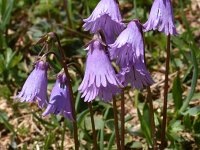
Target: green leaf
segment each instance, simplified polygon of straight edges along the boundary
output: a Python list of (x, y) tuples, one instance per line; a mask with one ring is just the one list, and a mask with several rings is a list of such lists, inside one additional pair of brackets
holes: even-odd
[(200, 93), (195, 93), (192, 98), (192, 100), (199, 100), (200, 98)]
[(104, 121), (102, 127), (100, 130), (100, 140), (99, 144), (100, 150), (104, 150), (104, 138), (105, 134), (103, 133), (105, 133), (104, 128)]
[(8, 117), (6, 113), (2, 111), (0, 111), (0, 123), (2, 123), (6, 120), (8, 120)]
[[(11, 67), (11, 63), (12, 65), (12, 66), (16, 64), (14, 63), (17, 63), (21, 60), (21, 57), (15, 59), (20, 59), (19, 61), (17, 60), (12, 60), (15, 58), (16, 52), (13, 52), (11, 48), (7, 48), (6, 50), (5, 57), (5, 67), (6, 69), (10, 69)], [(18, 62), (14, 62), (17, 61), (18, 61)]]
[(184, 126), (182, 125), (180, 120), (173, 120), (171, 121), (170, 121), (168, 126), (166, 134), (169, 140), (173, 141), (174, 143), (175, 141), (180, 142), (181, 140), (181, 135), (179, 134), (178, 133), (184, 130)]
[(196, 56), (195, 52), (193, 48), (191, 48), (192, 61), (194, 69), (193, 71), (193, 75), (192, 80), (191, 89), (188, 95), (183, 103), (182, 107), (180, 108), (179, 113), (181, 113), (188, 107), (189, 103), (193, 96), (195, 92), (195, 90), (197, 83), (199, 71), (198, 70), (198, 65)]
[[(100, 130), (104, 124), (104, 122), (100, 116), (94, 116), (95, 129), (98, 130)], [(87, 130), (92, 130), (91, 118), (90, 117), (86, 117), (84, 121), (85, 121), (86, 129)]]
[(187, 129), (191, 130), (192, 126), (192, 122), (189, 114), (185, 115), (184, 116), (183, 121), (184, 125)]
[(115, 132), (112, 132), (110, 139), (108, 143), (108, 150), (113, 150), (112, 145), (114, 144), (115, 138)]
[(18, 64), (22, 59), (23, 57), (20, 53), (19, 55), (15, 55), (14, 57), (10, 62), (9, 68), (12, 68), (18, 65)]
[(16, 134), (15, 129), (14, 131), (13, 125), (10, 124), (7, 117), (5, 113), (0, 111), (0, 120), (10, 132), (14, 132), (12, 133)]
[(9, 89), (8, 85), (0, 85), (0, 90), (1, 88), (0, 93), (0, 97), (4, 97), (5, 99), (9, 99), (12, 94), (13, 94), (11, 90)]
[(26, 143), (24, 143), (22, 149), (23, 150), (28, 150), (28, 147)]
[(197, 116), (200, 112), (200, 106), (196, 106), (192, 108), (191, 108), (182, 114), (186, 115), (189, 114), (187, 115), (193, 116)]
[(109, 117), (109, 113), (111, 109), (111, 107), (107, 107), (109, 108), (105, 108), (105, 111), (103, 117), (104, 119), (108, 119)]
[(48, 133), (44, 141), (44, 149), (46, 150), (51, 149), (51, 145), (55, 142), (56, 138), (55, 134), (52, 132), (48, 132)]
[(3, 30), (1, 31), (5, 30), (6, 25), (9, 23), (11, 17), (11, 13), (13, 8), (14, 2), (14, 0), (3, 0), (0, 6), (0, 19), (1, 17), (0, 24), (0, 30)]
[(144, 146), (141, 145), (144, 145), (140, 142), (134, 142), (130, 147), (130, 148), (135, 149), (140, 149)]
[(194, 137), (196, 146), (197, 144), (199, 148), (200, 144), (200, 134), (195, 134)]
[(0, 73), (2, 73), (5, 69), (4, 60), (5, 62), (3, 55), (1, 53), (0, 58)]
[(114, 132), (115, 128), (114, 127), (114, 119), (108, 119), (110, 120), (106, 120), (105, 123), (106, 127), (107, 127)]
[(193, 66), (191, 65), (190, 64), (187, 70), (184, 74), (184, 77), (182, 79), (183, 82), (186, 82), (188, 78), (191, 78), (189, 77), (191, 72), (192, 72)]
[(98, 0), (87, 0), (88, 2), (89, 7), (93, 9), (94, 9), (98, 2)]
[(175, 106), (175, 110), (178, 111), (180, 107), (181, 107), (183, 102), (182, 99), (182, 90), (180, 78), (178, 73), (177, 76), (174, 80), (172, 90), (172, 94)]
[(44, 126), (47, 125), (45, 126), (51, 129), (56, 127), (56, 125), (49, 123), (51, 122), (46, 121), (40, 117), (38, 116), (33, 112), (32, 114), (34, 118), (35, 117), (39, 122), (42, 122), (40, 123)]
[(129, 114), (129, 116), (128, 114), (125, 118), (125, 122), (131, 121), (133, 118), (133, 116)]
[(67, 3), (68, 1), (67, 10), (67, 15), (68, 23), (70, 28), (74, 28), (73, 22), (74, 18), (72, 10), (72, 0), (68, 0)]
[(179, 120), (175, 121), (171, 121), (169, 124), (171, 130), (169, 131), (173, 132), (178, 133), (176, 132), (183, 131), (184, 127), (181, 123), (181, 121)]
[(146, 138), (146, 140), (149, 146), (150, 144), (152, 147), (152, 140), (151, 136), (150, 127), (148, 124), (150, 123), (146, 121), (144, 115), (143, 117), (139, 109), (137, 109), (138, 115), (140, 122), (142, 131), (144, 134)]
[(193, 125), (193, 129), (195, 133), (196, 134), (200, 134), (200, 115), (198, 115), (195, 119)]
[(78, 91), (76, 98), (75, 105), (75, 109), (78, 110), (78, 107), (80, 103), (81, 97), (81, 95)]
[(148, 103), (145, 103), (143, 109), (143, 118), (146, 123), (147, 126), (150, 127), (150, 118), (149, 115), (150, 117), (149, 113), (150, 114), (148, 105), (146, 104)]
[(85, 110), (79, 114), (77, 116), (77, 120), (78, 124), (80, 127), (84, 127), (84, 119), (85, 119), (88, 114), (89, 116), (89, 109), (87, 109)]

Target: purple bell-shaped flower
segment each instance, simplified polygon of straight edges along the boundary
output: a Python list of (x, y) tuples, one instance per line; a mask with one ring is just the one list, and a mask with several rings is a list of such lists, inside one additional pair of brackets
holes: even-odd
[(145, 32), (147, 31), (154, 30), (158, 29), (158, 31), (163, 32), (167, 35), (171, 34), (172, 35), (177, 35), (176, 27), (175, 26), (174, 22), (173, 9), (171, 4), (171, 0), (154, 0), (150, 13), (149, 17), (147, 21), (143, 26), (144, 26), (144, 30)]
[(47, 75), (48, 63), (43, 60), (36, 61), (35, 68), (28, 77), (24, 84), (22, 89), (19, 93), (15, 98), (21, 99), (19, 100), (22, 102), (34, 102), (38, 101), (38, 105), (40, 108), (44, 107), (47, 103), (47, 81), (48, 83)]
[(141, 89), (154, 83), (149, 73), (146, 68), (144, 58), (144, 43), (142, 33), (142, 26), (138, 20), (132, 20), (128, 25), (126, 29), (120, 34), (115, 42), (115, 43), (109, 45), (110, 47), (109, 52), (110, 50), (110, 55), (111, 59), (116, 59), (117, 64), (119, 64), (120, 68), (120, 73), (119, 71), (118, 77), (125, 87), (128, 83), (130, 83), (132, 87), (137, 89)]
[(120, 13), (118, 5), (115, 0), (101, 0), (96, 7), (92, 13), (88, 18), (83, 20), (85, 23), (83, 26), (83, 27), (86, 31), (90, 31), (91, 33), (95, 33), (100, 30), (102, 30), (104, 34), (106, 39), (106, 43), (109, 44), (113, 43), (115, 40), (115, 36), (120, 34), (122, 30), (123, 30), (125, 26), (122, 22), (122, 18)]
[(49, 114), (53, 114), (57, 115), (58, 114), (62, 115), (66, 118), (73, 120), (72, 110), (71, 107), (71, 103), (70, 98), (71, 98), (69, 89), (66, 80), (68, 80), (65, 75), (64, 73), (60, 73), (57, 77), (56, 83), (55, 84), (53, 88), (50, 96), (50, 100), (48, 105), (46, 109), (43, 113), (43, 116), (47, 116)]
[(107, 55), (105, 51), (105, 47), (101, 44), (99, 40), (94, 40), (89, 44), (88, 49), (88, 51), (86, 65), (85, 73), (84, 78), (80, 86), (79, 85), (79, 90), (82, 94), (82, 97), (85, 97), (85, 101), (89, 102), (93, 100), (98, 96), (100, 98), (105, 101), (110, 101), (115, 94), (120, 92), (121, 90), (118, 86), (122, 86), (118, 79), (117, 78), (115, 72)]

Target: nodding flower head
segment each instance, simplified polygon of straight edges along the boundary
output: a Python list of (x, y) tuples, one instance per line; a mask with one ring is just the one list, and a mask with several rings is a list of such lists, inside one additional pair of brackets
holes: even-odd
[(117, 64), (118, 64), (123, 67), (124, 66), (129, 65), (127, 64), (135, 62), (139, 59), (141, 59), (144, 63), (144, 43), (142, 33), (142, 26), (138, 20), (133, 20), (128, 24), (126, 29), (123, 31), (121, 33), (118, 37), (114, 43), (109, 45), (110, 49), (109, 50), (111, 59), (116, 59)]
[(135, 63), (131, 64), (131, 63), (125, 67), (122, 67), (120, 70), (120, 71), (117, 76), (123, 85), (126, 86), (130, 83), (132, 88), (138, 89), (140, 90), (144, 88), (153, 84), (154, 83), (153, 79), (152, 79), (150, 74), (146, 68), (145, 63), (140, 60), (139, 60)]
[(144, 42), (142, 32), (142, 26), (138, 20), (132, 20), (128, 25), (126, 29), (120, 34), (115, 42), (115, 43), (109, 45), (110, 49), (109, 50), (111, 59), (116, 59), (117, 64), (121, 65), (120, 66), (120, 71), (117, 75), (123, 85), (126, 86), (130, 83), (132, 87), (132, 88), (141, 89), (152, 84), (154, 82), (153, 81), (149, 73), (146, 68), (145, 64), (144, 55)]
[(67, 84), (68, 84), (67, 80), (68, 80), (63, 72), (57, 76), (57, 78), (56, 82), (53, 88), (50, 96), (50, 100), (48, 105), (44, 113), (43, 112), (43, 116), (47, 116), (49, 114), (53, 114), (57, 115), (58, 114), (62, 115), (66, 118), (73, 120), (72, 110), (71, 105), (71, 100), (69, 100), (73, 97), (70, 94), (70, 92)]
[(22, 89), (19, 93), (15, 98), (21, 99), (19, 100), (22, 102), (34, 102), (38, 101), (38, 105), (40, 108), (44, 107), (47, 103), (47, 81), (48, 83), (47, 74), (48, 64), (47, 62), (43, 60), (40, 60), (36, 62), (34, 70), (31, 73), (28, 77), (24, 84)]
[(177, 35), (176, 27), (175, 26), (174, 22), (173, 9), (171, 4), (171, 0), (154, 0), (150, 13), (149, 17), (147, 21), (143, 26), (144, 26), (144, 30), (145, 32), (150, 30), (154, 30), (158, 29), (158, 31), (163, 32), (167, 35), (171, 34), (172, 35)]
[(106, 40), (106, 43), (109, 44), (113, 43), (115, 40), (115, 36), (121, 33), (125, 26), (122, 22), (122, 18), (120, 13), (118, 5), (115, 0), (101, 0), (96, 7), (92, 13), (88, 18), (83, 20), (85, 23), (83, 26), (86, 31), (90, 31), (91, 33), (95, 33), (99, 30), (101, 30), (104, 32)]
[(85, 73), (84, 78), (80, 86), (79, 85), (79, 90), (82, 94), (82, 97), (85, 97), (85, 101), (89, 102), (95, 99), (97, 96), (106, 102), (111, 100), (113, 96), (121, 91), (119, 87), (120, 86), (122, 86), (118, 79), (117, 78), (115, 72), (107, 55), (104, 46), (98, 41), (100, 40), (92, 40), (94, 41), (90, 43), (88, 47), (88, 51), (86, 65)]

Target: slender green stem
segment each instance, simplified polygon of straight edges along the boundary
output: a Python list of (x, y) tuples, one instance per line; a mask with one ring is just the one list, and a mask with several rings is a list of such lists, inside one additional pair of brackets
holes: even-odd
[(94, 116), (92, 105), (89, 101), (88, 105), (90, 112), (90, 114), (92, 127), (93, 134), (92, 132), (93, 138), (93, 142), (94, 150), (98, 150), (97, 144), (97, 140), (96, 137), (97, 139), (96, 134), (95, 126), (94, 119), (93, 115)]
[(115, 133), (117, 146), (117, 150), (121, 150), (120, 141), (119, 131), (118, 122), (118, 118), (117, 113), (118, 115), (117, 111), (116, 100), (114, 96), (113, 98), (113, 106), (114, 120)]
[(170, 35), (168, 35), (167, 40), (167, 47), (166, 52), (167, 50), (166, 66), (164, 67), (166, 67), (165, 76), (165, 80), (164, 84), (165, 82), (164, 89), (164, 96), (163, 111), (163, 119), (161, 129), (161, 148), (159, 149), (164, 150), (165, 146), (166, 148), (166, 143), (165, 139), (166, 131), (167, 115), (167, 104), (168, 88), (168, 82), (169, 78), (168, 80), (169, 70), (170, 54)]
[(151, 90), (149, 86), (147, 88), (148, 95), (147, 93), (147, 99), (149, 103), (149, 107), (150, 111), (149, 115), (150, 119), (151, 129), (151, 133), (153, 140), (153, 150), (157, 150), (157, 146), (156, 133), (155, 126), (154, 113), (153, 104)]
[(125, 122), (125, 109), (124, 94), (124, 90), (122, 90), (121, 99), (121, 150), (125, 150), (125, 144), (124, 142), (125, 138), (125, 126), (124, 128)]
[(70, 97), (72, 109), (72, 114), (74, 119), (73, 122), (74, 134), (75, 150), (78, 150), (79, 148), (78, 133), (77, 122), (75, 108), (75, 104), (73, 103), (75, 103), (73, 95), (72, 87), (70, 83), (70, 76), (68, 71), (67, 64), (64, 51), (61, 46), (61, 44), (59, 38), (56, 33), (52, 32), (54, 33), (51, 32), (50, 34), (52, 34), (49, 36), (55, 36), (58, 43), (58, 48), (61, 56), (61, 60), (60, 62), (62, 66), (64, 69), (64, 71), (68, 80), (66, 81), (69, 83), (67, 83), (70, 93), (71, 99)]

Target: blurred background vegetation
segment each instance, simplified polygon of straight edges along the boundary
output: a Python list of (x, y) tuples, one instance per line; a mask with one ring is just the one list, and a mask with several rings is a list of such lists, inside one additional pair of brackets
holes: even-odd
[[(81, 149), (91, 149), (92, 143), (91, 125), (87, 106), (80, 97), (77, 89), (81, 81), (81, 74), (84, 73), (84, 65), (86, 54), (83, 47), (92, 37), (89, 33), (83, 31), (82, 27), (83, 23), (82, 19), (88, 17), (98, 2), (98, 0), (0, 0), (0, 150), (15, 149), (20, 149), (25, 150), (30, 149), (45, 150), (72, 149), (73, 145), (72, 130), (73, 130), (71, 122), (62, 118), (61, 116), (51, 116), (44, 119), (41, 115), (42, 111), (35, 104), (21, 103), (13, 100), (13, 97), (21, 88), (28, 75), (33, 68), (33, 64), (42, 47), (34, 45), (40, 37), (45, 34), (52, 31), (56, 32), (59, 36), (63, 47), (71, 62), (78, 63), (81, 67), (81, 73), (77, 72), (75, 68), (70, 67), (70, 71), (73, 81), (73, 89), (76, 100), (76, 105)], [(200, 81), (198, 72), (200, 57), (200, 0), (173, 0), (175, 20), (179, 35), (172, 38), (171, 62), (170, 67), (170, 85), (168, 109), (168, 122), (167, 131), (168, 149), (186, 150), (191, 149), (200, 149)], [(126, 149), (146, 149), (152, 145), (152, 139), (150, 134), (149, 109), (146, 100), (147, 91), (137, 91), (127, 87), (125, 91), (126, 123), (126, 136), (125, 141), (126, 145)], [(164, 70), (166, 39), (164, 35), (157, 32), (145, 33), (146, 53), (146, 58), (149, 70), (155, 80), (155, 84), (151, 86), (154, 102), (156, 126), (158, 130), (157, 134), (158, 140), (160, 137), (161, 115), (163, 94)], [(97, 99), (93, 104), (95, 111), (95, 122), (100, 150), (107, 149), (116, 149), (113, 120), (112, 105), (109, 103), (103, 103)], [(143, 24), (146, 21), (152, 4), (152, 0), (119, 0), (120, 4), (120, 9), (125, 23), (138, 17)], [(61, 69), (56, 60), (50, 57), (51, 70), (49, 73), (49, 83), (48, 87), (49, 93), (55, 81), (56, 74)], [(185, 107), (179, 115), (178, 113), (181, 107)], [(120, 101), (117, 102), (119, 107)]]

